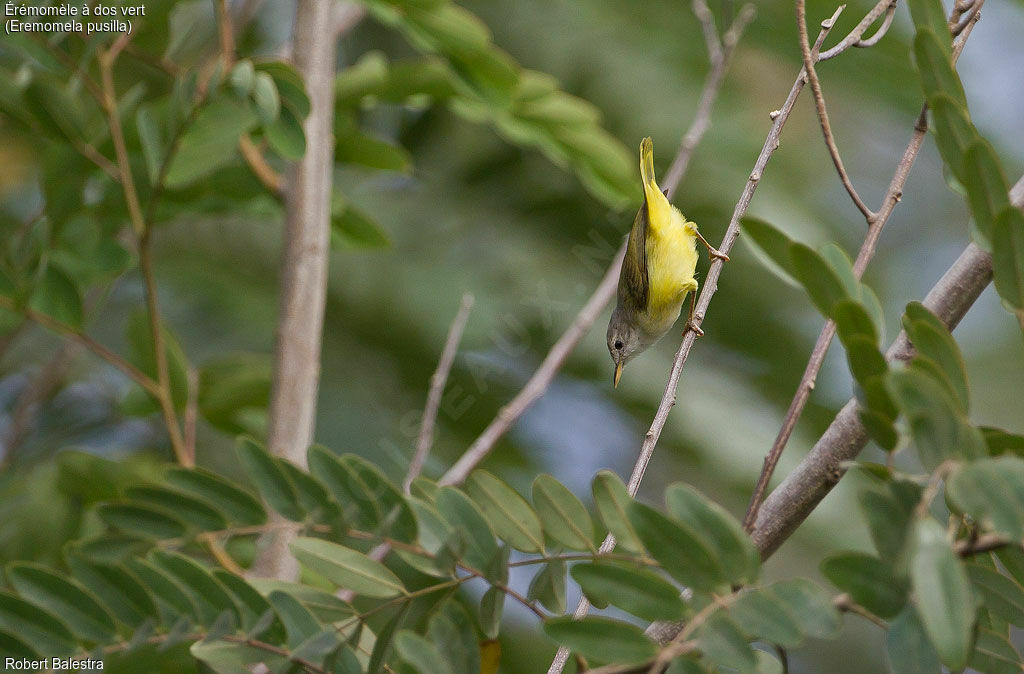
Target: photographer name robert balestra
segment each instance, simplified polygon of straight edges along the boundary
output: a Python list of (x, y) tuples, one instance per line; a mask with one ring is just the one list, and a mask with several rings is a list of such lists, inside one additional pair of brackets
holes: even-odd
[(49, 657), (36, 659), (5, 657), (4, 662), (5, 671), (31, 671), (35, 670), (46, 671), (71, 671), (104, 670), (103, 660), (90, 658), (84, 659)]

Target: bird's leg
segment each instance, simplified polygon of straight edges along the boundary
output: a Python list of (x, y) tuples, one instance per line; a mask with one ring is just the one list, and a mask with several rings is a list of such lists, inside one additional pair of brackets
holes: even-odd
[(685, 336), (687, 331), (693, 331), (698, 338), (704, 336), (704, 332), (694, 321), (696, 295), (695, 291), (690, 293), (691, 298), (688, 318), (682, 335)]
[(731, 259), (727, 255), (719, 251), (710, 244), (700, 233), (695, 227), (694, 229), (694, 233), (700, 241), (708, 250), (710, 257), (728, 261)]

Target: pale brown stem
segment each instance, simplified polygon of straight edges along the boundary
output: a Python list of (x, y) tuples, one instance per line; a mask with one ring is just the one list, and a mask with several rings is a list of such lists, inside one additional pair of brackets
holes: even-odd
[(438, 365), (432, 377), (414, 453), (403, 481), (403, 487), (406, 493), (410, 493), (410, 487), (413, 481), (421, 472), (433, 440), (434, 429), (444, 388), (455, 360), (459, 344), (474, 302), (473, 294), (467, 292), (463, 295), (458, 312), (450, 326)]
[[(333, 4), (319, 0), (298, 0), (293, 32), (294, 60), (304, 79), (311, 103), (311, 112), (303, 123), (307, 144), (306, 153), (290, 172), (287, 189), (285, 235), (281, 271), (273, 380), (269, 410), (268, 449), (274, 454), (305, 469), (307, 448), (313, 439), (319, 379), (323, 321), (326, 297), (333, 168), (333, 80), (335, 69), (335, 38), (331, 21)], [(251, 571), (253, 575), (289, 580), (297, 575), (298, 567), (287, 546), (293, 535), (281, 531), (259, 555)]]

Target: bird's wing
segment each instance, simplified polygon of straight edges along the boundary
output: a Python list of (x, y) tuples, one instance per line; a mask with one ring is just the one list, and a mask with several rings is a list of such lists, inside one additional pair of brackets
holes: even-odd
[(628, 238), (627, 249), (623, 264), (620, 289), (624, 289), (628, 297), (638, 310), (647, 309), (649, 296), (649, 279), (647, 265), (646, 243), (649, 220), (646, 200), (638, 211)]

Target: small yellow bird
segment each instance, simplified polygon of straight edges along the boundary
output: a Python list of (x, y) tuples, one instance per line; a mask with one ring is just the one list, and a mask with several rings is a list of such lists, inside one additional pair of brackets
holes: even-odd
[(686, 328), (691, 329), (700, 337), (704, 333), (692, 322), (698, 283), (694, 277), (697, 258), (696, 241), (700, 240), (713, 258), (730, 259), (709, 244), (699, 232), (695, 223), (688, 221), (659, 188), (654, 173), (652, 140), (648, 136), (640, 144), (640, 170), (645, 200), (636, 216), (630, 232), (617, 288), (617, 303), (610, 320), (607, 333), (607, 346), (615, 366), (613, 384), (617, 388), (624, 365), (667, 333), (678, 318), (687, 293), (691, 293), (690, 312)]

